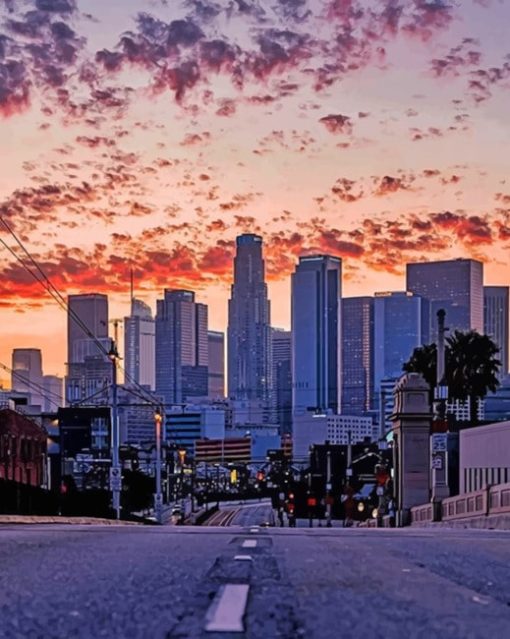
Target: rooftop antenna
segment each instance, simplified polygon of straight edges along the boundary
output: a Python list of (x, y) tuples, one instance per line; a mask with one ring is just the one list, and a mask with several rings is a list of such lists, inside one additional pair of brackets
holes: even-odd
[(131, 313), (133, 312), (134, 292), (134, 272), (132, 266), (130, 269), (130, 291), (131, 309)]

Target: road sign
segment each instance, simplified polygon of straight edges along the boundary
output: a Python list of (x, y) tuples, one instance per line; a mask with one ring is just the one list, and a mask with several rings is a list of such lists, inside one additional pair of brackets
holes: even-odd
[(353, 476), (353, 472), (352, 468), (347, 468), (346, 471), (346, 475), (347, 477), (351, 477)]
[(443, 459), (441, 455), (437, 454), (432, 457), (432, 469), (438, 470), (442, 470), (443, 466)]
[(444, 433), (434, 433), (432, 436), (432, 453), (446, 452), (447, 448), (447, 435)]
[(163, 495), (161, 494), (155, 494), (154, 497), (154, 502), (156, 507), (161, 506), (163, 502)]
[(328, 482), (326, 485), (326, 490), (328, 490), (328, 491), (332, 489), (332, 484)]
[(379, 486), (376, 488), (376, 492), (377, 496), (384, 496), (384, 488), (383, 486)]
[(111, 467), (110, 470), (110, 490), (115, 491), (121, 491), (122, 487), (122, 471), (120, 467)]

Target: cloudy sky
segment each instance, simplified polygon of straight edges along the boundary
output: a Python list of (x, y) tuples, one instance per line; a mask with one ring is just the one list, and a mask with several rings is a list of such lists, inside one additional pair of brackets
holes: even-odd
[[(134, 269), (138, 296), (153, 305), (164, 287), (188, 287), (210, 306), (210, 327), (224, 330), (235, 235), (247, 230), (263, 234), (274, 325), (289, 326), (289, 276), (299, 254), (320, 250), (343, 257), (345, 296), (403, 289), (405, 262), (467, 256), (484, 260), (486, 284), (510, 284), (508, 250), (510, 239), (509, 128), (510, 78), (510, 1), (501, 0), (0, 0), (0, 210), (62, 294), (100, 291), (111, 295), (111, 318), (128, 313), (130, 268)], [(63, 372), (66, 316), (5, 248), (0, 245), (0, 361), (9, 364), (12, 347), (42, 347), (46, 372)], [(0, 237), (14, 249), (16, 244), (2, 227)]]

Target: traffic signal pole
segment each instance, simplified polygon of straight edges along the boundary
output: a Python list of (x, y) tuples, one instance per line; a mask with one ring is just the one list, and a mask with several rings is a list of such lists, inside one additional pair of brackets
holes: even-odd
[(117, 386), (117, 365), (118, 355), (116, 343), (114, 340), (108, 355), (112, 363), (112, 386), (111, 437), (111, 443), (112, 463), (110, 475), (110, 484), (112, 492), (112, 503), (116, 520), (120, 519), (121, 470), (119, 460), (119, 434), (118, 411)]
[(327, 457), (326, 486), (326, 514), (327, 522), (326, 527), (332, 527), (331, 518), (331, 464), (331, 452), (328, 448), (327, 453)]
[(161, 476), (162, 472), (161, 457), (161, 432), (162, 416), (160, 412), (156, 412), (154, 417), (155, 421), (156, 437), (156, 483), (155, 506), (155, 516), (158, 523), (162, 524), (162, 485)]

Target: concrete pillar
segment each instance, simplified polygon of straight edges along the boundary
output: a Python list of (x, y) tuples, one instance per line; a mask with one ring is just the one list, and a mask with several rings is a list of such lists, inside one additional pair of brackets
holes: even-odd
[(394, 471), (396, 518), (396, 526), (403, 526), (409, 523), (411, 507), (424, 504), (430, 502), (430, 437), (432, 417), (431, 408), (429, 402), (429, 387), (420, 373), (407, 373), (400, 378), (395, 387), (395, 400), (394, 411), (392, 417), (396, 467)]

